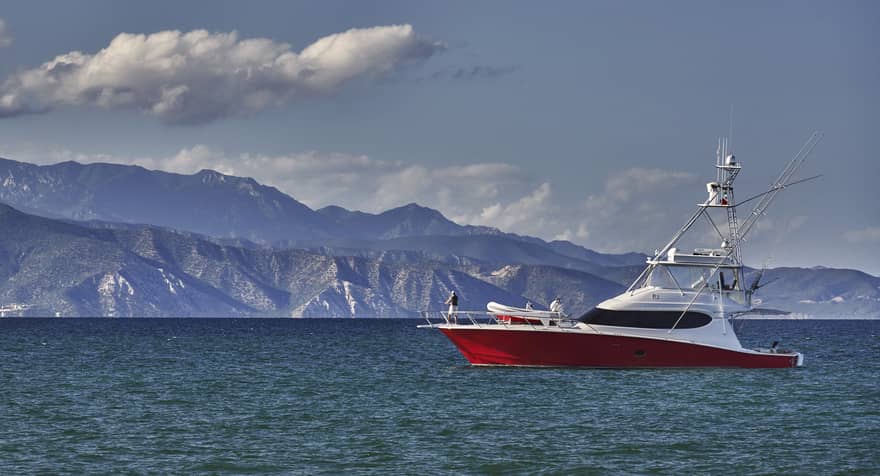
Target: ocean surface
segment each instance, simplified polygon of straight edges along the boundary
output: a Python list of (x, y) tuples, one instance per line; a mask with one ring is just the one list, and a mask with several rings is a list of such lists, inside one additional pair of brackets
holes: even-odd
[(470, 367), (440, 332), (416, 328), (416, 320), (76, 319), (0, 319), (0, 474), (52, 473), (265, 474), (462, 474), (690, 474), (880, 474), (880, 320), (745, 321), (739, 335), (746, 346), (765, 346), (775, 339), (806, 354), (805, 368), (778, 370), (609, 370)]

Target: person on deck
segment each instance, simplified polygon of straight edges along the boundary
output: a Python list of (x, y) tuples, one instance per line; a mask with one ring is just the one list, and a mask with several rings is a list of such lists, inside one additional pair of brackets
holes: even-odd
[(448, 311), (448, 319), (456, 323), (457, 323), (457, 315), (456, 313), (458, 309), (458, 297), (454, 290), (453, 290), (445, 302), (449, 306)]
[(720, 272), (719, 276), (720, 280), (720, 285), (722, 290), (733, 290), (736, 288), (737, 284), (737, 277), (735, 273), (734, 274), (734, 279), (732, 284), (728, 286), (725, 282), (725, 277), (723, 272)]
[(551, 312), (553, 312), (559, 314), (560, 316), (564, 315), (563, 307), (561, 302), (561, 298), (557, 296), (551, 303), (549, 308)]

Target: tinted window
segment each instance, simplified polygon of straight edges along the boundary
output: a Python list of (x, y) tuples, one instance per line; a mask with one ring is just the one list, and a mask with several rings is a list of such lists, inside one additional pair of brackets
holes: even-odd
[[(589, 324), (642, 328), (663, 329), (668, 329), (672, 327), (682, 314), (680, 311), (617, 311), (594, 308), (578, 318), (580, 321)], [(711, 317), (700, 312), (688, 311), (681, 319), (676, 327), (678, 329), (687, 329), (701, 327), (711, 322)]]

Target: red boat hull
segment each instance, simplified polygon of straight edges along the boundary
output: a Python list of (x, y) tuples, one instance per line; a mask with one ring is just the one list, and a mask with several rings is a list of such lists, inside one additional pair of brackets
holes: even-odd
[(657, 339), (591, 333), (532, 331), (476, 328), (468, 327), (440, 328), (472, 365), (569, 366), (607, 368), (703, 367), (778, 368), (797, 367), (799, 354), (785, 353), (775, 354), (738, 351), (703, 345)]

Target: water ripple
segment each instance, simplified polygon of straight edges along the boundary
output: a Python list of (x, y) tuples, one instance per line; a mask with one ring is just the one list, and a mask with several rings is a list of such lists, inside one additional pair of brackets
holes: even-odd
[(0, 319), (0, 473), (121, 473), (298, 474), (445, 473), (531, 474), (684, 473), (879, 473), (876, 443), (880, 437), (880, 386), (877, 382), (880, 321), (777, 321), (748, 323), (740, 334), (744, 343), (758, 347), (780, 336), (807, 355), (807, 367), (793, 370), (606, 370), (471, 368), (440, 333), (415, 329), (415, 322), (400, 320), (32, 320)]

